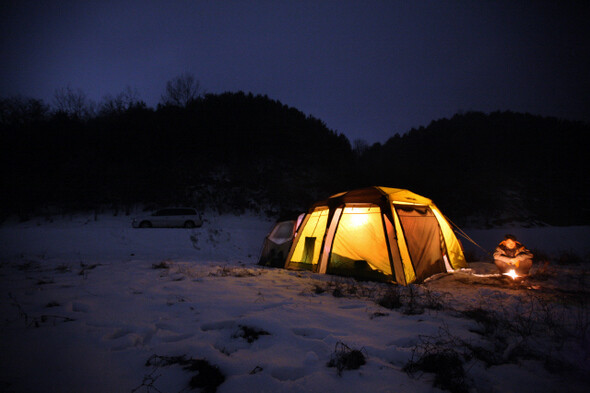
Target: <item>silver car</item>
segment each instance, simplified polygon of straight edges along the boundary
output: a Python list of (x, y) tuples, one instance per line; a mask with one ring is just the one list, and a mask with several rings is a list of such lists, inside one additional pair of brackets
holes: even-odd
[(133, 218), (132, 225), (135, 228), (167, 227), (176, 227), (193, 228), (202, 226), (203, 223), (201, 217), (194, 208), (167, 208), (156, 211), (150, 215)]

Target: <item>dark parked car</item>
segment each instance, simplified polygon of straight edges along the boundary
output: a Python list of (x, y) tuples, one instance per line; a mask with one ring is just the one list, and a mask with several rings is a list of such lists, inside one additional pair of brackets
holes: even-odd
[(202, 219), (195, 209), (191, 208), (165, 208), (157, 211), (149, 215), (138, 217), (133, 219), (132, 226), (136, 228), (167, 227), (176, 227), (193, 228), (202, 226)]

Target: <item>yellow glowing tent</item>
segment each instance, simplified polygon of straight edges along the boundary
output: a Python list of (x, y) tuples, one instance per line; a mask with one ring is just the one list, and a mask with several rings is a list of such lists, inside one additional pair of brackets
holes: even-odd
[(370, 187), (337, 194), (312, 206), (301, 225), (291, 247), (285, 265), (286, 269), (307, 270), (322, 273), (353, 276), (359, 278), (393, 281), (404, 285), (421, 281), (434, 274), (467, 267), (461, 244), (446, 219), (431, 200), (404, 189), (381, 187)]

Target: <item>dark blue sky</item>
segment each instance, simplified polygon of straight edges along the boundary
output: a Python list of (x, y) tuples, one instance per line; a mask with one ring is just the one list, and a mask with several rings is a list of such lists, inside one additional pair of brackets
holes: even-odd
[(80, 88), (97, 103), (107, 94), (115, 95), (129, 86), (138, 90), (141, 99), (155, 108), (168, 80), (184, 72), (193, 73), (207, 92), (243, 91), (266, 95), (325, 121), (329, 128), (347, 135), (351, 141), (361, 138), (371, 143), (383, 142), (393, 135), (466, 110), (485, 111), (508, 110), (590, 121), (590, 2), (586, 1), (326, 1), (39, 1), (7, 0), (0, 4), (0, 96), (20, 95), (41, 98), (51, 105), (56, 88)]

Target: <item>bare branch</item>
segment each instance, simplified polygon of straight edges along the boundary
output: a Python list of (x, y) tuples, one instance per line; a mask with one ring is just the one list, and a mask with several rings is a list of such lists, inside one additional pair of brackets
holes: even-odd
[(84, 92), (80, 89), (74, 90), (69, 86), (65, 88), (56, 89), (54, 96), (54, 103), (57, 111), (65, 114), (72, 118), (83, 119), (90, 117), (93, 113), (93, 102), (89, 100)]
[(167, 82), (165, 92), (161, 98), (162, 105), (167, 105), (185, 107), (194, 101), (198, 99), (201, 95), (200, 82), (195, 79), (194, 75), (188, 73), (184, 73), (172, 79)]

